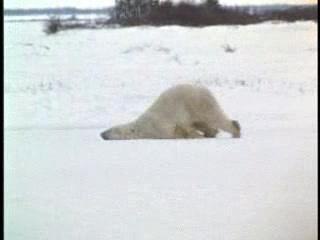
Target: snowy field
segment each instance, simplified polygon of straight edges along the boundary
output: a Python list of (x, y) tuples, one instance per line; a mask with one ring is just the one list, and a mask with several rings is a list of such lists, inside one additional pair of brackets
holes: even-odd
[[(12, 240), (74, 239), (117, 240), (317, 240), (317, 52), (317, 26), (314, 22), (282, 23), (269, 23), (247, 26), (191, 28), (174, 26), (157, 28), (153, 27), (138, 27), (115, 29), (66, 31), (47, 37), (42, 31), (43, 25), (38, 22), (5, 22), (5, 77), (4, 81), (5, 107), (5, 216), (5, 239)], [(210, 89), (230, 117), (239, 121), (242, 127), (242, 139), (231, 139), (228, 134), (220, 134), (217, 139), (189, 140), (160, 140), (104, 141), (98, 136), (101, 131), (111, 126), (131, 120), (143, 112), (162, 91), (178, 83), (202, 84)], [(226, 44), (234, 48), (234, 52), (225, 52)]]

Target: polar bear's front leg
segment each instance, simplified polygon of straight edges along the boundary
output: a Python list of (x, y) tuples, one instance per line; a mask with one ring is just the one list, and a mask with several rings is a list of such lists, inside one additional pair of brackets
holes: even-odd
[(206, 122), (200, 121), (195, 121), (194, 123), (193, 121), (192, 127), (198, 130), (199, 131), (204, 133), (204, 137), (211, 138), (215, 138), (218, 132), (218, 130), (209, 126)]
[(204, 133), (199, 130), (195, 128), (189, 127), (183, 127), (179, 125), (176, 125), (174, 131), (174, 138), (205, 138)]

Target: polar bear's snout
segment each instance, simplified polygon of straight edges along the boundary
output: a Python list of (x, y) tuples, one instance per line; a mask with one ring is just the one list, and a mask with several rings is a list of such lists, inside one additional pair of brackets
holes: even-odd
[(107, 130), (103, 132), (99, 135), (105, 140), (107, 140), (111, 139), (111, 130)]

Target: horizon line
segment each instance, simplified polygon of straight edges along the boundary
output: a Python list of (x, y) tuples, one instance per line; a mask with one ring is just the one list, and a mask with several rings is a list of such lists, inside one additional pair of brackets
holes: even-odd
[[(2, 10), (33, 10), (52, 9), (64, 9), (68, 8), (73, 9), (86, 10), (90, 9), (95, 10), (100, 9), (111, 8), (115, 6), (113, 5), (109, 5), (111, 6), (99, 7), (77, 7), (73, 6), (53, 7), (31, 7), (25, 8), (15, 7), (5, 8)], [(221, 6), (278, 6), (282, 5), (295, 6), (303, 6), (310, 5), (310, 6), (314, 5), (315, 6), (319, 4), (317, 3), (268, 3), (258, 4), (252, 3), (254, 4), (221, 4)]]

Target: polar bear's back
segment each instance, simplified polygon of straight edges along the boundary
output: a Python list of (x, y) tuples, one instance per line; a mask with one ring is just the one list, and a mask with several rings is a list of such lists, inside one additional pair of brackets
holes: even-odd
[(200, 86), (188, 84), (180, 84), (168, 89), (161, 94), (157, 100), (160, 101), (168, 101), (178, 103), (181, 101), (185, 102), (192, 101), (195, 103), (194, 101), (198, 101), (205, 97), (214, 99), (213, 95), (210, 92), (207, 88)]
[(211, 95), (210, 91), (205, 87), (197, 85), (187, 84), (179, 84), (168, 89), (161, 94), (162, 95), (172, 95), (170, 94), (177, 95), (181, 94), (185, 95), (189, 95), (189, 96), (197, 94), (209, 94)]
[(161, 101), (177, 105), (182, 104), (187, 104), (187, 105), (191, 104), (191, 105), (196, 107), (200, 107), (199, 105), (203, 106), (205, 104), (213, 104), (213, 105), (217, 104), (215, 99), (214, 97), (208, 89), (202, 86), (193, 85), (189, 84), (180, 84), (168, 89), (159, 96), (158, 101), (162, 102)]
[(221, 114), (223, 114), (217, 102), (214, 97), (208, 89), (204, 87), (195, 85), (187, 84), (181, 84), (170, 88), (161, 94), (158, 98), (146, 112), (159, 115), (168, 119), (172, 119), (179, 120), (175, 118), (183, 119), (187, 119), (191, 121), (196, 120), (195, 118), (202, 118), (201, 116), (210, 112), (215, 112)]

